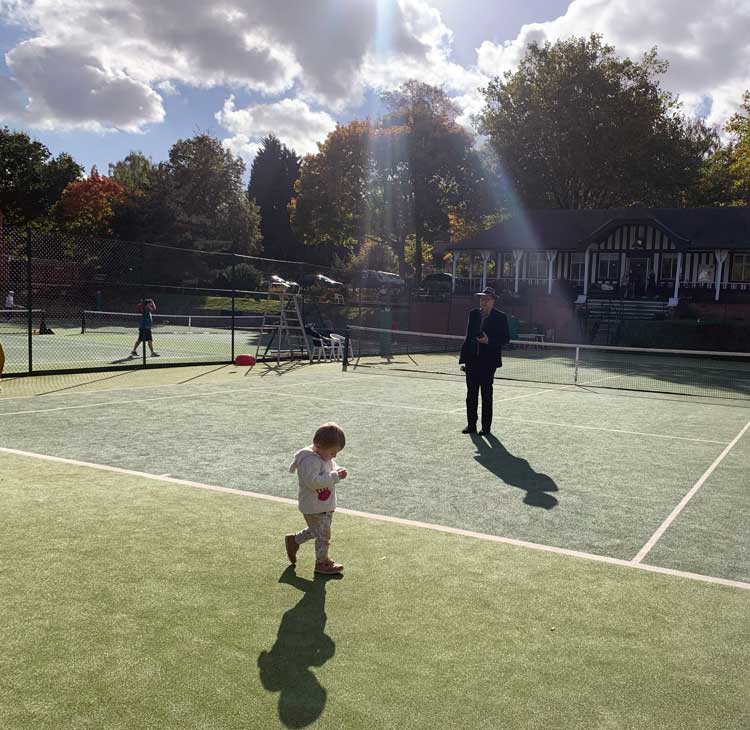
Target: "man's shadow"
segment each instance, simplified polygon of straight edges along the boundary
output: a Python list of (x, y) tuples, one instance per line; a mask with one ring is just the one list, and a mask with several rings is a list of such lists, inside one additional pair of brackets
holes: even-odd
[(477, 434), (472, 434), (471, 438), (477, 449), (476, 460), (482, 465), (506, 483), (525, 490), (526, 494), (523, 500), (525, 504), (550, 510), (557, 506), (558, 500), (548, 492), (558, 491), (557, 485), (550, 476), (535, 471), (529, 464), (527, 460), (512, 455), (494, 435), (490, 434), (483, 438)]
[(262, 651), (257, 659), (261, 683), (266, 690), (280, 693), (278, 709), (280, 721), (286, 728), (304, 728), (316, 721), (322, 713), (325, 706), (327, 694), (309, 667), (320, 667), (334, 656), (336, 644), (324, 631), (327, 618), (325, 612), (325, 594), (327, 581), (343, 577), (315, 575), (312, 581), (296, 575), (294, 566), (290, 565), (280, 577), (279, 582), (291, 585), (303, 592), (301, 600), (283, 615), (278, 632), (277, 639), (270, 651)]

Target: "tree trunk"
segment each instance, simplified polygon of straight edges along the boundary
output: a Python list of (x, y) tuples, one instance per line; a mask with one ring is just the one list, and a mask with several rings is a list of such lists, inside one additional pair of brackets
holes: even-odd
[(423, 253), (422, 244), (423, 237), (422, 235), (421, 226), (417, 226), (417, 229), (415, 233), (415, 244), (414, 267), (415, 272), (414, 277), (415, 285), (422, 281), (422, 277), (423, 260), (422, 253)]
[(406, 279), (405, 243), (404, 239), (396, 239), (393, 244), (398, 259), (399, 271), (399, 275), (404, 279)]

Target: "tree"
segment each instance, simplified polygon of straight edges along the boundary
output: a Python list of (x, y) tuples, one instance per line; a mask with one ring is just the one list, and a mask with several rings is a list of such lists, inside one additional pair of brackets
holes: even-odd
[(750, 91), (745, 91), (740, 111), (734, 114), (725, 126), (725, 130), (730, 136), (731, 140), (728, 152), (729, 161), (728, 169), (732, 182), (732, 204), (750, 205)]
[(711, 144), (710, 130), (681, 116), (677, 98), (659, 88), (658, 77), (666, 71), (668, 64), (658, 58), (655, 49), (645, 54), (640, 62), (617, 58), (613, 47), (603, 44), (599, 35), (588, 38), (573, 38), (550, 44), (531, 43), (517, 70), (495, 78), (484, 91), (486, 106), (476, 120), (480, 132), (488, 136), (506, 183), (508, 197), (530, 207), (601, 208), (629, 205), (637, 201), (651, 206), (679, 205), (686, 189), (694, 182)]
[(120, 184), (128, 195), (136, 197), (144, 195), (149, 188), (154, 182), (156, 167), (149, 158), (139, 151), (131, 151), (124, 159), (113, 164), (109, 163), (109, 176)]
[(14, 132), (5, 127), (0, 129), (0, 208), (3, 212), (5, 220), (9, 225), (43, 225), (48, 223), (51, 210), (68, 184), (80, 178), (84, 169), (75, 162), (69, 154), (62, 153), (53, 159), (48, 147), (37, 141), (33, 141), (26, 133)]
[(371, 239), (390, 244), (398, 257), (400, 274), (408, 274), (407, 253), (412, 249), (415, 276), (421, 278), (424, 245), (449, 238), (451, 213), (480, 220), (489, 207), (483, 168), (470, 136), (456, 122), (458, 111), (442, 90), (417, 82), (408, 82), (398, 91), (384, 96), (387, 113), (373, 125), (370, 121), (357, 121), (336, 128), (320, 146), (318, 154), (309, 156), (303, 162), (296, 196), (293, 202), (293, 225), (306, 243), (334, 242), (349, 252)]
[(171, 147), (165, 168), (168, 178), (168, 200), (174, 213), (176, 239), (197, 248), (233, 248), (237, 253), (250, 254), (257, 253), (260, 245), (260, 216), (256, 205), (248, 200), (243, 184), (244, 162), (222, 146), (221, 141), (204, 132), (186, 140), (179, 140)]
[(294, 186), (299, 175), (301, 160), (294, 151), (283, 145), (275, 135), (269, 135), (262, 141), (261, 146), (252, 164), (247, 196), (258, 205), (260, 213), (264, 255), (275, 258), (286, 259), (294, 259), (299, 256), (301, 243), (297, 241), (290, 224), (289, 204), (294, 194)]
[(392, 248), (384, 243), (371, 239), (364, 242), (357, 254), (350, 260), (350, 269), (353, 271), (361, 271), (367, 269), (378, 271), (384, 271), (393, 272), (398, 265), (398, 260)]
[(64, 227), (71, 232), (90, 235), (109, 235), (113, 232), (111, 227), (114, 216), (114, 204), (124, 198), (124, 190), (120, 183), (108, 177), (100, 176), (94, 165), (90, 176), (86, 179), (69, 183), (63, 192), (59, 202), (59, 214)]
[(300, 176), (295, 186), (295, 196), (290, 203), (290, 216), (293, 230), (306, 245), (327, 250), (343, 256), (350, 254), (365, 237), (366, 196), (369, 174), (369, 156), (368, 149), (371, 131), (370, 121), (355, 121), (345, 125), (338, 125), (319, 146), (319, 153), (306, 156), (301, 165)]
[(414, 80), (405, 83), (398, 91), (384, 94), (383, 99), (387, 112), (382, 121), (383, 132), (392, 132), (387, 138), (403, 151), (391, 155), (401, 175), (406, 177), (399, 187), (411, 190), (411, 199), (414, 246), (414, 273), (417, 280), (422, 279), (423, 244), (448, 239), (451, 215), (467, 218), (480, 218), (489, 211), (491, 204), (485, 181), (485, 173), (471, 137), (457, 122), (459, 111), (443, 90)]

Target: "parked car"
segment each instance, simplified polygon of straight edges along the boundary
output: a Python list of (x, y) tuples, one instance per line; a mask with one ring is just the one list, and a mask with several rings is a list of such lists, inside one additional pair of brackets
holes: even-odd
[(422, 281), (420, 288), (420, 293), (427, 295), (442, 294), (452, 291), (453, 278), (451, 274), (446, 272), (439, 272), (427, 275)]
[(362, 271), (358, 281), (360, 288), (378, 288), (376, 289), (389, 288), (400, 289), (405, 287), (405, 281), (397, 274), (389, 272), (370, 270), (367, 269)]

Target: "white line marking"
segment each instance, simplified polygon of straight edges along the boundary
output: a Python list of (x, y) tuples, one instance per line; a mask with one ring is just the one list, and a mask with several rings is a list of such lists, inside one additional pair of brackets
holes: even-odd
[(690, 500), (697, 492), (731, 450), (750, 427), (750, 420), (731, 442), (727, 446), (675, 508), (654, 533), (633, 559), (633, 563), (639, 563), (648, 553), (684, 508)]
[[(495, 416), (495, 419), (520, 423), (526, 423), (576, 429), (591, 430), (612, 433), (650, 437), (656, 438), (722, 445), (726, 445), (727, 441), (719, 441), (687, 437), (672, 436), (667, 434), (651, 433), (575, 424), (551, 422), (539, 420), (510, 418), (510, 417)], [(376, 402), (363, 402), (337, 399), (326, 397), (305, 395), (280, 391), (265, 391), (263, 395), (315, 400), (352, 405), (370, 406), (428, 412), (450, 415), (463, 411), (465, 406), (459, 409), (453, 409), (448, 411), (396, 404), (388, 404)], [(502, 399), (498, 402), (513, 399)]]
[[(451, 527), (337, 507), (337, 512), (366, 519), (391, 523), (508, 545), (629, 568), (743, 589), (750, 590), (750, 583), (681, 571), (568, 549), (545, 545)], [(77, 460), (0, 447), (0, 453), (48, 461), (133, 476), (150, 480), (264, 500), (297, 507), (297, 500), (170, 477), (165, 477), (143, 472)]]
[[(499, 403), (528, 398), (547, 393), (571, 387), (572, 386), (565, 386), (558, 388), (546, 389), (506, 398), (495, 399), (493, 403)], [(462, 412), (466, 406), (461, 406), (463, 407), (451, 410), (451, 413)]]
[[(535, 392), (512, 397), (499, 399), (493, 402), (504, 402), (532, 397), (551, 392), (556, 392), (568, 390), (598, 382), (620, 376), (608, 376), (583, 383), (573, 384), (569, 384), (558, 387), (535, 391)], [(460, 408), (450, 412), (458, 412), (464, 409)], [(499, 380), (512, 380), (509, 378), (504, 378), (500, 377)], [(534, 387), (531, 383), (528, 387)], [(523, 381), (513, 381), (516, 382), (525, 382)]]
[[(253, 393), (274, 391), (278, 386), (258, 387), (247, 387), (240, 389), (227, 389), (216, 391), (183, 393), (181, 394), (131, 400), (109, 401), (77, 405), (35, 409), (20, 411), (0, 411), (0, 416), (12, 416), (93, 408), (104, 406), (126, 405), (175, 399), (208, 397), (242, 393)], [(332, 381), (317, 381), (315, 386), (336, 383), (341, 383), (339, 379)], [(309, 383), (294, 383), (289, 386), (309, 385)], [(83, 394), (76, 393), (75, 396)]]
[(495, 419), (499, 420), (522, 423), (528, 423), (555, 426), (567, 428), (599, 431), (611, 433), (616, 433), (674, 440), (722, 445), (726, 445), (729, 442), (688, 437), (684, 437), (655, 433), (640, 432), (622, 429), (616, 429), (578, 424), (551, 422), (541, 420), (510, 418), (512, 417), (494, 416)]
[[(192, 385), (190, 381), (186, 382), (168, 383), (153, 385), (148, 385), (132, 386), (117, 388), (96, 388), (91, 390), (87, 390), (63, 392), (41, 393), (23, 396), (12, 396), (4, 397), (0, 396), (0, 404), (7, 401), (55, 397), (76, 396), (88, 396), (100, 393), (139, 390), (145, 390), (159, 388), (167, 388)], [(89, 385), (99, 381), (88, 381), (78, 384), (81, 386)], [(339, 383), (340, 379), (325, 381), (327, 383)], [(134, 370), (133, 373), (143, 373), (143, 370)], [(291, 386), (294, 386), (308, 383), (292, 383)], [(371, 378), (375, 376), (363, 376), (363, 378)], [(312, 381), (317, 384), (322, 381)]]
[[(278, 387), (292, 387), (309, 384), (302, 382), (281, 386), (255, 387), (195, 393), (188, 393), (131, 400), (111, 401), (50, 408), (33, 409), (24, 411), (14, 411), (0, 412), (0, 416), (25, 415), (112, 406), (135, 404), (177, 399), (230, 395), (242, 393), (321, 401), (350, 405), (367, 406), (450, 415), (464, 411), (465, 405), (458, 409), (446, 410), (377, 402), (346, 400), (320, 396), (313, 396), (279, 391)], [(633, 431), (592, 426), (496, 416), (496, 420), (552, 426), (641, 436), (673, 440), (723, 445), (727, 442)], [(499, 399), (496, 403), (540, 394), (536, 392), (506, 399)], [(339, 384), (339, 379), (328, 381), (317, 381), (315, 385)], [(540, 392), (545, 393), (572, 387), (565, 387)], [(87, 392), (70, 394), (75, 396), (90, 394)], [(361, 382), (365, 378), (359, 378), (356, 382)], [(365, 377), (378, 377), (374, 375)]]
[(453, 412), (450, 411), (413, 406), (375, 402), (357, 401), (337, 399), (321, 396), (312, 396), (293, 393), (286, 393), (282, 391), (271, 392), (266, 390), (263, 395), (305, 399), (350, 405), (369, 406), (374, 406), (382, 408), (392, 408), (405, 410), (436, 413), (446, 415)]

